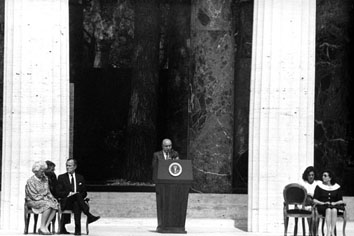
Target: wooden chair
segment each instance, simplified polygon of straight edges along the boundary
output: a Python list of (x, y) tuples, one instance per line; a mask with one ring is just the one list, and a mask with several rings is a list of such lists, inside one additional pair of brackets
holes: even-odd
[[(315, 234), (318, 230), (318, 228), (320, 221), (321, 220), (322, 220), (322, 224), (321, 228), (322, 234), (323, 236), (326, 234), (324, 234), (325, 216), (322, 215), (318, 213), (317, 207), (315, 205), (315, 210), (316, 228), (315, 226), (316, 231)], [(343, 219), (343, 230), (342, 235), (345, 236), (345, 231), (347, 219), (347, 213), (345, 209), (346, 204), (345, 203), (343, 204), (344, 210), (339, 210), (337, 215), (338, 217)], [(337, 231), (335, 227), (335, 236), (337, 235)]]
[[(34, 217), (34, 222), (33, 233), (36, 233), (37, 230), (38, 214), (34, 213), (30, 207), (28, 207), (26, 199), (25, 198), (24, 209), (24, 219), (25, 223), (24, 234), (28, 234), (28, 230), (31, 216), (32, 213)], [(55, 225), (56, 217), (54, 217), (51, 223), (50, 229), (51, 228), (53, 235), (55, 232)]]
[[(67, 210), (69, 209), (63, 210), (61, 208), (59, 203), (59, 210), (58, 219), (58, 223), (59, 227), (58, 232), (60, 232), (61, 221), (62, 219), (62, 214), (74, 214), (72, 210)], [(88, 219), (86, 216), (86, 233), (88, 236), (89, 232), (89, 226)], [(88, 206), (89, 204), (89, 200), (90, 200), (89, 198), (85, 198), (84, 201), (85, 201)]]
[(298, 218), (302, 218), (303, 234), (305, 236), (306, 234), (306, 229), (305, 218), (310, 218), (312, 219), (310, 227), (310, 235), (314, 235), (311, 229), (313, 229), (313, 224), (315, 221), (315, 216), (313, 208), (309, 209), (305, 209), (305, 205), (307, 194), (306, 189), (301, 185), (296, 183), (292, 183), (285, 186), (283, 191), (284, 203), (283, 211), (284, 219), (284, 236), (288, 235), (287, 234), (288, 225), (289, 221), (289, 217), (295, 217), (295, 222), (294, 235), (297, 236), (297, 230)]

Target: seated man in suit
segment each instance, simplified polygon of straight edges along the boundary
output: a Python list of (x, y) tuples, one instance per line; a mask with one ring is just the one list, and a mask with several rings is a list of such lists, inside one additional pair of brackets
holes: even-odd
[[(160, 151), (155, 152), (153, 155), (152, 168), (153, 166), (153, 178), (154, 182), (156, 180), (158, 159), (159, 160), (175, 160), (179, 159), (179, 155), (178, 152), (172, 149), (172, 141), (169, 139), (164, 139), (162, 142), (162, 150)], [(161, 198), (161, 194), (160, 193), (162, 190), (160, 185), (156, 185), (156, 196), (157, 198)], [(162, 220), (160, 215), (158, 213), (158, 221), (157, 232), (161, 228), (161, 224)], [(157, 201), (157, 205), (158, 203), (162, 201)]]
[[(85, 181), (83, 176), (75, 173), (77, 166), (77, 162), (75, 159), (69, 158), (66, 162), (67, 173), (62, 174), (58, 176), (57, 194), (60, 199), (60, 202), (62, 210), (70, 209), (74, 212), (75, 230), (75, 235), (81, 235), (81, 211), (88, 217), (88, 222), (91, 223), (99, 219), (101, 217), (92, 215), (89, 211), (89, 208), (84, 199), (87, 195)], [(65, 224), (70, 222), (70, 215), (66, 215), (69, 217), (63, 217), (60, 227), (60, 234), (68, 234), (65, 228)]]

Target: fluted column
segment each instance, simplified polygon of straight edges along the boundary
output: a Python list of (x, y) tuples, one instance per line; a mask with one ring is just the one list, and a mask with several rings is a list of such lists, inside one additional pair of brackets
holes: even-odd
[(63, 172), (69, 148), (69, 61), (68, 38), (68, 0), (6, 0), (5, 5), (5, 41), (4, 64), (4, 102), (2, 176), (0, 226), (2, 230), (11, 230), (22, 231), (24, 223), (23, 218), (24, 190), (26, 180), (32, 175), (31, 168), (35, 160), (51, 160), (56, 163), (58, 173)]
[(298, 182), (305, 167), (313, 164), (314, 136), (314, 90), (315, 78), (314, 74), (315, 64), (315, 22), (316, 0), (254, 0), (254, 13), (251, 84), (250, 111), (249, 149), (248, 220), (248, 230), (254, 232), (282, 232), (284, 228), (282, 215), (283, 199), (282, 191), (285, 185), (291, 182)]

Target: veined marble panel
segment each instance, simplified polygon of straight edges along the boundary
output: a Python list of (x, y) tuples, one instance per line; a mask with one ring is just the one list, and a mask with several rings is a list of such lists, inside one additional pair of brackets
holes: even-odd
[(192, 159), (194, 168), (194, 189), (203, 192), (231, 192), (231, 184), (233, 145), (233, 125), (234, 65), (234, 39), (231, 24), (231, 1), (195, 1), (192, 5), (192, 38), (191, 43), (194, 65), (190, 84), (191, 92), (189, 100), (189, 139), (188, 158)]

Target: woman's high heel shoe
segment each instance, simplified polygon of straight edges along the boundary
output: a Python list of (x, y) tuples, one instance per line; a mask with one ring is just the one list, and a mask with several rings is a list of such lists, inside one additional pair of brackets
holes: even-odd
[(49, 232), (44, 232), (40, 229), (38, 229), (38, 233), (41, 235), (53, 235)]

